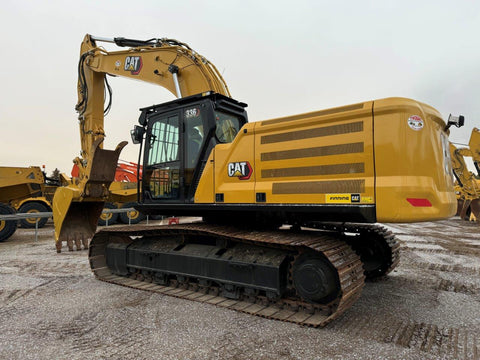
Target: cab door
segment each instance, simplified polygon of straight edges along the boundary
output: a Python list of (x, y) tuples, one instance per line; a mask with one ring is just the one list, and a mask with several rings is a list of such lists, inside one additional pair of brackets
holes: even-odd
[(211, 107), (209, 102), (203, 102), (201, 103), (195, 103), (184, 108), (183, 111), (183, 149), (186, 149), (183, 153), (184, 158), (182, 174), (183, 174), (184, 197), (185, 203), (194, 203), (193, 199), (196, 188), (204, 166), (206, 162), (206, 146), (208, 141), (207, 136), (209, 127), (208, 122), (209, 114)]
[(179, 111), (175, 111), (158, 115), (150, 119), (147, 134), (144, 161), (143, 188), (144, 202), (156, 202), (160, 200), (170, 202), (178, 202), (182, 200), (183, 196), (182, 185), (183, 181), (182, 172), (182, 142), (181, 119)]

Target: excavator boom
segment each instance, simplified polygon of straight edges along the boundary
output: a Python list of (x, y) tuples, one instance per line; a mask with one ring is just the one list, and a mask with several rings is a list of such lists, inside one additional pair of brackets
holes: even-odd
[[(128, 142), (122, 142), (113, 150), (103, 150), (102, 145), (105, 136), (104, 125), (104, 117), (111, 105), (111, 91), (106, 75), (118, 76), (136, 79), (162, 86), (178, 97), (211, 91), (230, 96), (229, 90), (221, 75), (211, 62), (191, 49), (188, 45), (172, 39), (154, 39), (145, 41), (121, 38), (109, 39), (86, 35), (81, 45), (78, 73), (78, 102), (76, 106), (80, 126), (81, 156), (73, 159), (79, 170), (79, 175), (69, 186), (60, 188), (56, 192), (53, 205), (57, 251), (61, 249), (62, 241), (81, 243), (85, 246), (96, 230), (96, 224), (109, 193), (108, 189), (114, 178), (118, 159), (121, 151)], [(111, 42), (122, 47), (131, 47), (130, 49), (109, 52), (96, 44), (103, 41)], [(104, 91), (110, 94), (110, 98), (105, 109)]]

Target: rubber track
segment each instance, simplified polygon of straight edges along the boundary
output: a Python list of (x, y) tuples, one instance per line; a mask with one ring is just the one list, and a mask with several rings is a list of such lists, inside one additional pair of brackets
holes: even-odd
[[(360, 296), (364, 283), (363, 266), (358, 255), (343, 241), (321, 231), (303, 231), (299, 233), (288, 231), (277, 231), (261, 232), (242, 230), (221, 226), (214, 226), (202, 224), (189, 224), (157, 227), (145, 226), (127, 227), (104, 229), (96, 233), (90, 244), (89, 251), (89, 261), (93, 272), (99, 280), (124, 286), (159, 293), (176, 297), (210, 304), (266, 318), (290, 322), (313, 327), (323, 327), (338, 317), (349, 308)], [(163, 286), (130, 278), (114, 275), (106, 265), (105, 250), (109, 241), (117, 242), (136, 241), (126, 237), (148, 235), (177, 235), (186, 234), (199, 234), (231, 239), (240, 242), (277, 247), (294, 250), (300, 252), (310, 249), (317, 252), (321, 252), (333, 265), (338, 271), (341, 290), (338, 298), (326, 306), (313, 304), (304, 301), (299, 298), (287, 298), (278, 300), (274, 303), (263, 297), (258, 297), (253, 301), (234, 300), (219, 296), (184, 288), (169, 286)]]

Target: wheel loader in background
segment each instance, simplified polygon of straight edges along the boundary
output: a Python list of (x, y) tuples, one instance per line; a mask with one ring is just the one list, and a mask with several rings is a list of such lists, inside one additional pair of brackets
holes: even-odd
[[(457, 208), (457, 213), (462, 219), (467, 220), (473, 219), (480, 223), (480, 130), (473, 127), (469, 142), (468, 147), (461, 148), (457, 148), (452, 144), (450, 144), (453, 171), (456, 179), (456, 183), (455, 190), (457, 194), (458, 207)], [(471, 157), (477, 173), (476, 177), (472, 172), (468, 170), (464, 157)]]
[[(81, 46), (78, 85), (79, 100), (76, 108), (79, 114), (82, 157), (74, 159), (80, 169), (79, 182), (58, 190), (53, 201), (57, 251), (61, 251), (62, 241), (90, 242), (89, 261), (96, 278), (104, 281), (217, 305), (260, 316), (312, 326), (324, 326), (348, 309), (360, 295), (365, 279), (387, 275), (399, 262), (399, 246), (392, 233), (374, 222), (417, 222), (448, 218), (455, 214), (456, 206), (448, 138), (448, 126), (434, 108), (412, 99), (388, 98), (258, 122), (248, 122), (245, 103), (232, 99), (224, 80), (212, 64), (185, 44), (171, 39), (132, 40), (123, 38), (107, 39), (86, 35)], [(103, 229), (95, 233), (97, 221), (114, 175), (116, 163), (125, 141), (112, 151), (103, 149), (104, 89), (111, 93), (106, 74), (150, 82), (166, 88), (179, 98), (173, 101), (140, 109), (139, 123), (132, 131), (132, 140), (141, 146), (143, 172), (139, 180), (139, 210), (147, 214), (166, 214), (201, 216), (204, 222), (163, 227), (143, 226)], [(109, 52), (96, 44), (104, 40), (129, 49)]]

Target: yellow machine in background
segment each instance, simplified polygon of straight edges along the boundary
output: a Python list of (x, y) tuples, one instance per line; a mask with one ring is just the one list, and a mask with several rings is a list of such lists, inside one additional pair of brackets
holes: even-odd
[[(469, 142), (468, 148), (456, 148), (452, 143), (450, 146), (452, 160), (452, 164), (457, 183), (455, 189), (457, 194), (458, 204), (457, 213), (463, 220), (476, 220), (480, 222), (480, 129), (473, 128)], [(468, 170), (464, 157), (471, 157), (477, 172), (477, 176)]]
[[(170, 39), (133, 40), (121, 38), (107, 39), (87, 35), (82, 43), (79, 67), (79, 111), (82, 157), (75, 160), (81, 170), (78, 181), (56, 193), (54, 200), (54, 217), (58, 252), (64, 241), (86, 242), (90, 237), (89, 262), (96, 276), (102, 280), (154, 291), (171, 287), (176, 296), (194, 299), (210, 293), (215, 303), (229, 301), (233, 308), (254, 314), (314, 326), (323, 326), (347, 310), (360, 295), (365, 279), (387, 275), (399, 262), (399, 245), (390, 231), (372, 223), (425, 221), (448, 218), (456, 212), (448, 137), (448, 125), (433, 107), (411, 99), (393, 98), (370, 101), (314, 112), (249, 123), (245, 104), (231, 98), (225, 83), (212, 64), (185, 44)], [(141, 109), (139, 123), (132, 132), (132, 141), (140, 144), (143, 172), (139, 182), (139, 202), (136, 208), (146, 214), (167, 214), (200, 216), (205, 220), (202, 224), (168, 227), (138, 227), (126, 229), (103, 229), (95, 234), (98, 217), (105, 201), (123, 142), (114, 151), (102, 150), (104, 101), (106, 74), (131, 78), (157, 84), (177, 95), (177, 100)], [(96, 44), (101, 41), (112, 42), (129, 50), (107, 52)], [(290, 225), (293, 231), (279, 230), (280, 225)]]
[[(47, 177), (40, 167), (34, 166), (29, 167), (0, 167), (0, 215), (10, 215), (15, 213), (44, 213), (52, 211), (52, 204), (54, 195), (58, 188), (62, 186), (70, 186), (72, 183), (72, 179), (64, 174), (61, 174), (61, 180), (55, 180)], [(137, 184), (132, 182), (123, 181), (121, 182), (112, 182), (106, 208), (132, 207), (137, 198)], [(0, 241), (7, 239), (14, 233), (18, 225), (24, 228), (41, 228), (47, 223), (48, 217), (37, 218), (33, 217), (17, 220), (0, 220)], [(131, 219), (127, 219), (127, 215), (122, 213), (122, 222), (127, 223), (137, 223), (143, 219), (144, 215), (136, 211), (129, 214)], [(118, 214), (102, 214), (103, 219), (109, 218), (109, 224), (114, 224)], [(100, 217), (100, 225), (104, 225)]]
[[(135, 163), (122, 160), (117, 165), (115, 176), (115, 181), (112, 182), (109, 188), (109, 194), (104, 205), (104, 209), (111, 210), (123, 208), (132, 208), (137, 199), (137, 173), (140, 167)], [(109, 212), (103, 211), (98, 220), (98, 225), (102, 226), (115, 224), (119, 220), (124, 223), (129, 224), (135, 224), (145, 219), (145, 216), (136, 210), (125, 212)], [(64, 186), (71, 186), (78, 182), (79, 174), (79, 169), (77, 165), (74, 165), (71, 172), (72, 177), (62, 184)], [(69, 250), (73, 250), (73, 242), (68, 242)]]
[[(137, 198), (137, 182), (123, 182), (113, 181), (109, 188), (109, 195), (103, 209), (110, 209), (131, 208), (136, 204)], [(121, 223), (130, 224), (136, 224), (145, 219), (144, 215), (138, 211), (134, 211), (119, 213), (102, 213), (99, 219), (98, 225), (112, 225), (118, 222), (119, 219)]]
[[(12, 214), (16, 212), (23, 213), (50, 212), (53, 195), (52, 191), (55, 187), (46, 183), (46, 178), (40, 167), (34, 166), (29, 167), (0, 167), (0, 214), (5, 215)], [(11, 236), (15, 232), (17, 225), (17, 220), (6, 221), (0, 220), (0, 241), (4, 240)], [(27, 218), (19, 221), (20, 226), (28, 228), (43, 227), (48, 219), (46, 218)]]

